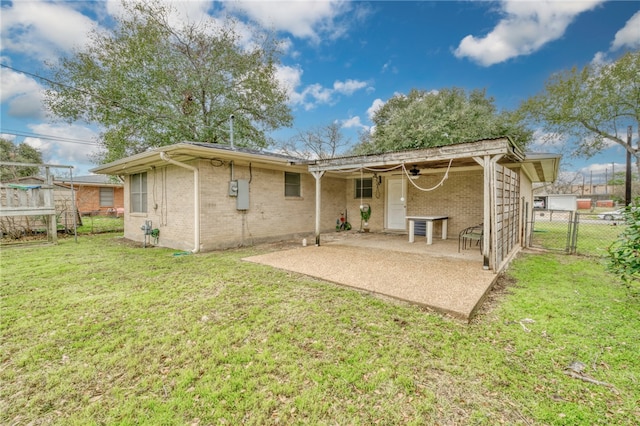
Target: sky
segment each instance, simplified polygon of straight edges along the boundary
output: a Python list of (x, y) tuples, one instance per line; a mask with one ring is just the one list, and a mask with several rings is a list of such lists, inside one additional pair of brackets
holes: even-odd
[[(335, 123), (340, 124), (343, 136), (354, 145), (360, 131), (371, 131), (373, 112), (392, 97), (416, 89), (428, 91), (456, 87), (467, 90), (484, 89), (501, 111), (515, 109), (522, 101), (541, 92), (552, 73), (596, 63), (611, 62), (627, 51), (640, 49), (640, 1), (571, 0), (555, 1), (514, 0), (492, 1), (344, 1), (340, 0), (296, 1), (193, 1), (173, 2), (179, 12), (175, 20), (212, 18), (217, 19), (229, 14), (238, 18), (243, 25), (275, 30), (286, 47), (278, 69), (279, 82), (287, 89), (295, 127), (272, 132), (271, 137), (285, 143), (295, 132)], [(0, 121), (0, 135), (16, 143), (24, 142), (40, 150), (46, 163), (73, 165), (73, 175), (86, 175), (95, 164), (91, 160), (99, 127), (81, 122), (68, 124), (50, 118), (42, 102), (44, 82), (36, 76), (47, 76), (45, 62), (54, 62), (83, 45), (91, 28), (109, 29), (121, 7), (118, 0), (92, 1), (0, 0)], [(578, 173), (597, 184), (614, 169), (621, 171), (625, 163), (625, 152), (614, 146), (588, 160), (563, 156), (562, 170)], [(564, 147), (536, 142), (529, 149), (540, 152), (561, 153)]]

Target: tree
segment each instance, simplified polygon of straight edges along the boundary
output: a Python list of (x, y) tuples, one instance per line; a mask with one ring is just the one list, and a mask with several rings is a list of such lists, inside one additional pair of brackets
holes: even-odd
[(286, 154), (297, 157), (307, 159), (319, 159), (332, 158), (339, 154), (342, 149), (348, 146), (349, 140), (345, 138), (338, 123), (334, 122), (323, 126), (315, 127), (305, 131), (300, 131), (286, 143), (282, 145), (282, 149)]
[(514, 113), (497, 111), (492, 97), (488, 99), (484, 90), (474, 90), (467, 94), (463, 89), (453, 88), (430, 92), (414, 89), (407, 95), (399, 94), (391, 98), (374, 114), (373, 121), (375, 125), (374, 131), (366, 135), (361, 135), (361, 141), (354, 151), (360, 154), (385, 152), (448, 145), (488, 138), (511, 136), (515, 143), (524, 148), (531, 138), (531, 133), (520, 121), (520, 117)]
[(580, 70), (575, 68), (552, 75), (547, 82), (543, 92), (523, 102), (518, 111), (529, 122), (535, 125), (541, 125), (551, 139), (559, 135), (573, 139), (574, 143), (573, 155), (588, 158), (608, 147), (606, 142), (610, 141), (620, 145), (640, 161), (640, 154), (639, 150), (627, 145), (627, 127), (633, 124), (637, 130), (640, 123), (640, 51), (627, 53), (611, 64), (600, 65), (596, 64), (589, 65)]
[[(40, 151), (23, 142), (17, 145), (6, 139), (0, 137), (0, 161), (7, 162), (39, 164), (43, 163), (42, 155)], [(34, 176), (39, 173), (39, 167), (35, 166), (31, 167), (19, 166), (0, 166), (0, 180), (5, 181), (21, 177)]]
[(624, 283), (630, 291), (640, 294), (640, 199), (636, 199), (632, 205), (625, 208), (624, 218), (626, 226), (618, 238), (608, 249), (609, 260), (608, 269), (622, 279)]
[(144, 151), (149, 148), (185, 141), (229, 143), (229, 117), (234, 114), (234, 135), (238, 146), (264, 147), (270, 142), (266, 132), (291, 124), (292, 117), (286, 102), (288, 96), (276, 79), (279, 43), (269, 34), (254, 34), (250, 48), (242, 44), (241, 36), (230, 19), (217, 26), (212, 20), (195, 23), (187, 22), (176, 28), (170, 23), (171, 7), (157, 0), (153, 2), (125, 2), (125, 9), (112, 32), (93, 31), (86, 46), (51, 67), (54, 82), (47, 92), (46, 103), (54, 115), (69, 122), (80, 120), (100, 125), (104, 129), (100, 140), (103, 150), (96, 160), (106, 162)]

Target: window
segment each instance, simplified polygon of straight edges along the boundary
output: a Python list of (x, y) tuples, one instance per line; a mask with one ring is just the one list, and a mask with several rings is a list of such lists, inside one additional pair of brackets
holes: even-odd
[(114, 205), (114, 188), (100, 188), (99, 191), (99, 199), (100, 207), (113, 207)]
[(359, 179), (359, 178), (354, 180), (355, 182), (355, 198), (372, 198), (373, 191), (372, 190), (372, 178), (367, 178)]
[(131, 202), (130, 211), (136, 213), (147, 213), (147, 172), (143, 173), (131, 175), (130, 180), (130, 198)]
[(301, 197), (300, 184), (300, 173), (295, 173), (285, 172), (285, 197)]

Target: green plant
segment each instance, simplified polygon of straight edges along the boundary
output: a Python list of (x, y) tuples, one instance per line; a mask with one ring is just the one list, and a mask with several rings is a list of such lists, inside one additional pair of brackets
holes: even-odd
[(640, 201), (638, 197), (633, 204), (625, 209), (624, 220), (627, 225), (614, 243), (610, 245), (608, 249), (609, 259), (608, 269), (621, 278), (626, 285), (631, 289), (635, 291), (640, 291), (640, 209), (639, 205)]
[(371, 208), (369, 204), (364, 204), (360, 206), (360, 212), (361, 218), (365, 223), (368, 222), (371, 216)]

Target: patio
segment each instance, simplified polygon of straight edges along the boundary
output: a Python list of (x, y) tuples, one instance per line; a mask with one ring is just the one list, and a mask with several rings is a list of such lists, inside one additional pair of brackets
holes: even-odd
[(416, 237), (415, 243), (409, 243), (407, 234), (361, 233), (349, 232), (322, 235), (320, 246), (297, 247), (246, 258), (244, 260), (307, 275), (338, 284), (386, 296), (416, 304), (468, 321), (472, 318), (498, 276), (491, 271), (483, 270), (483, 258), (477, 246), (458, 253), (458, 238), (445, 240), (435, 239), (433, 245), (427, 245), (424, 237)]

